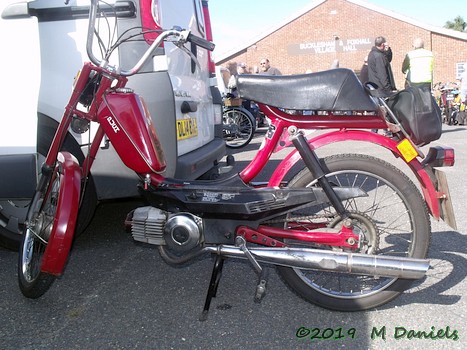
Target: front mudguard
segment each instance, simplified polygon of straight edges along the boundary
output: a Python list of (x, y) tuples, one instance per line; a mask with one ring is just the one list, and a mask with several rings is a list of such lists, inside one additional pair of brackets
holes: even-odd
[[(398, 142), (392, 139), (382, 135), (368, 131), (360, 130), (339, 130), (333, 132), (325, 133), (308, 140), (313, 149), (317, 149), (335, 142), (352, 141), (358, 141), (369, 142), (383, 147), (393, 152), (396, 157), (400, 157), (406, 163), (419, 181), (423, 196), (432, 216), (438, 221), (440, 218), (440, 204), (439, 200), (444, 195), (437, 191), (431, 178), (418, 159), (416, 158), (409, 162), (405, 161), (401, 153), (397, 147)], [(301, 160), (301, 156), (296, 149), (286, 156), (276, 168), (269, 181), (268, 186), (279, 186), (287, 174), (297, 162)]]
[(59, 152), (56, 166), (61, 168), (59, 176), (61, 177), (59, 195), (53, 228), (44, 254), (40, 271), (54, 275), (61, 275), (66, 264), (73, 240), (79, 207), (79, 202), (81, 182), (81, 172), (79, 164), (76, 158), (71, 154), (67, 152)]

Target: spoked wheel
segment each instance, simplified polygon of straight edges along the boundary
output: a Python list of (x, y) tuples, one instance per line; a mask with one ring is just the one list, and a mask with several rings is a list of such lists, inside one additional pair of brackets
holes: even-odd
[(223, 136), (226, 143), (227, 147), (232, 148), (238, 148), (242, 147), (246, 145), (250, 142), (253, 137), (255, 129), (255, 123), (254, 119), (245, 112), (239, 109), (230, 109), (224, 111), (223, 116)]
[[(22, 241), (22, 235), (25, 229), (25, 222), (31, 201), (31, 197), (26, 199), (0, 199), (0, 246), (4, 247), (8, 249), (18, 251)], [(91, 221), (98, 201), (94, 183), (92, 176), (88, 177), (86, 185), (81, 186), (86, 189), (81, 202), (78, 220), (78, 226), (76, 230), (76, 237), (85, 230)], [(53, 138), (56, 129), (43, 129), (39, 136), (38, 145), (38, 164), (41, 164), (44, 160)], [(63, 150), (67, 150), (79, 158), (80, 148), (70, 136), (66, 138)]]
[[(353, 229), (361, 236), (359, 248), (350, 250), (357, 253), (419, 258), (425, 258), (428, 250), (431, 230), (427, 209), (420, 193), (411, 180), (399, 170), (386, 162), (370, 156), (353, 154), (330, 156), (323, 160), (329, 172), (327, 176), (332, 185), (359, 188), (366, 192), (367, 196), (346, 200), (342, 203), (350, 213)], [(388, 302), (410, 287), (412, 280), (370, 276), (352, 275), (344, 273), (315, 271), (282, 267), (278, 267), (279, 273), (284, 281), (300, 296), (306, 300), (326, 308), (342, 311), (358, 311), (376, 307)], [(319, 223), (323, 226), (338, 228), (344, 224), (337, 217), (333, 208), (328, 206), (316, 206), (305, 209), (301, 209), (289, 215), (286, 227), (297, 229), (310, 227), (310, 222)], [(308, 170), (304, 168), (290, 183), (290, 187), (310, 187), (318, 185)], [(286, 240), (287, 245), (344, 251), (351, 251), (346, 248), (341, 249), (334, 247), (309, 244), (297, 241)]]
[(56, 276), (63, 272), (71, 247), (75, 230), (79, 207), (81, 184), (81, 169), (76, 158), (68, 152), (59, 152), (55, 166), (49, 171), (45, 171), (41, 177), (27, 214), (19, 253), (18, 276), (20, 289), (25, 296), (31, 298), (37, 298), (44, 294), (51, 286)]
[(26, 297), (33, 298), (38, 298), (46, 292), (55, 280), (55, 276), (47, 273), (41, 272), (42, 260), (50, 237), (54, 226), (61, 186), (61, 177), (57, 167), (52, 173), (48, 182), (41, 191), (37, 192), (30, 206), (23, 234), (19, 257), (18, 274), (19, 285), (22, 292)]

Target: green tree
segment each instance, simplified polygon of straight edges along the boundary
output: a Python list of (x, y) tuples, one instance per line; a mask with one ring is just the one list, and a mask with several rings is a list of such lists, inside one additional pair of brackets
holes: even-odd
[(458, 16), (452, 21), (447, 21), (444, 27), (448, 29), (451, 29), (462, 32), (467, 32), (467, 22), (464, 21), (463, 17), (459, 16)]

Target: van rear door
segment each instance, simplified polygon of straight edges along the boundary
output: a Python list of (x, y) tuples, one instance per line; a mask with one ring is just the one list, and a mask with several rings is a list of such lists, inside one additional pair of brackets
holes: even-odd
[[(190, 43), (185, 46), (197, 60), (192, 59), (187, 53), (175, 48), (171, 43), (166, 43), (165, 50), (167, 58), (169, 75), (171, 80), (175, 97), (176, 125), (176, 135), (178, 142), (178, 156), (182, 155), (192, 151), (212, 141), (214, 137), (214, 114), (209, 83), (209, 58), (207, 50), (198, 47)], [(186, 29), (190, 29), (193, 34), (201, 37), (206, 38), (206, 31), (201, 0), (159, 0), (160, 9), (163, 14), (161, 24), (163, 28), (171, 28), (176, 25)]]
[[(213, 104), (213, 88), (210, 77), (210, 56), (206, 50), (187, 43), (184, 52), (169, 42), (165, 42), (163, 47), (154, 52), (152, 60), (140, 72), (129, 79), (128, 86), (134, 88), (146, 101), (163, 146), (167, 162), (166, 176), (190, 179), (194, 179), (214, 170), (220, 160), (225, 154), (225, 144), (222, 139), (220, 98)], [(119, 58), (120, 66), (127, 69), (135, 64), (157, 36), (157, 30), (170, 29), (175, 26), (191, 30), (193, 34), (203, 38), (207, 38), (202, 2), (201, 0), (135, 0), (137, 17), (118, 21), (118, 31), (120, 35), (141, 27), (146, 31), (154, 31), (146, 34), (142, 40), (134, 40), (119, 46)]]

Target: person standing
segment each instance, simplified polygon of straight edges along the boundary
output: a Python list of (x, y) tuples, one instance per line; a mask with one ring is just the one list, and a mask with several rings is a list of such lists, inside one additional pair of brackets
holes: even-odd
[(378, 36), (375, 40), (375, 46), (371, 50), (368, 56), (368, 81), (376, 84), (379, 89), (381, 89), (382, 95), (389, 96), (392, 92), (396, 90), (395, 81), (390, 63), (392, 59), (392, 50), (384, 37)]
[(243, 62), (241, 63), (237, 66), (237, 73), (238, 75), (247, 74), (249, 73), (247, 67), (246, 63)]
[(406, 86), (415, 86), (431, 92), (432, 85), (434, 57), (432, 52), (424, 48), (424, 41), (420, 38), (416, 38), (413, 42), (413, 50), (407, 53), (402, 64), (402, 71), (406, 76)]
[(369, 81), (368, 70), (368, 56), (365, 56), (364, 58), (364, 62), (362, 66), (359, 74), (359, 78), (362, 84), (364, 84), (368, 82)]
[[(248, 69), (246, 63), (242, 62), (237, 67), (237, 73), (238, 75), (249, 74)], [(252, 109), (251, 102), (252, 101), (248, 100), (243, 99), (242, 102), (242, 106), (251, 113), (254, 118), (255, 115), (255, 111)]]
[[(375, 44), (368, 55), (368, 81), (375, 84), (381, 92), (381, 97), (389, 96), (396, 90), (395, 81), (390, 63), (392, 60), (392, 50), (384, 37), (378, 36), (375, 40)], [(385, 128), (384, 134), (390, 136), (391, 133)], [(377, 133), (378, 129), (372, 129), (372, 131)]]
[(454, 97), (450, 102), (450, 105), (448, 111), (448, 125), (457, 125), (459, 122), (459, 116), (460, 108), (462, 104), (462, 101), (458, 90), (457, 90), (450, 91)]
[(282, 75), (280, 71), (276, 68), (275, 67), (271, 67), (269, 60), (267, 58), (263, 58), (260, 62), (260, 70), (259, 74), (262, 75)]
[(242, 62), (243, 63), (236, 64), (236, 68), (232, 68), (234, 69), (234, 71), (231, 75), (228, 83), (228, 87), (232, 89), (232, 88), (236, 89), (236, 79), (238, 75), (248, 74), (247, 66), (246, 63)]

